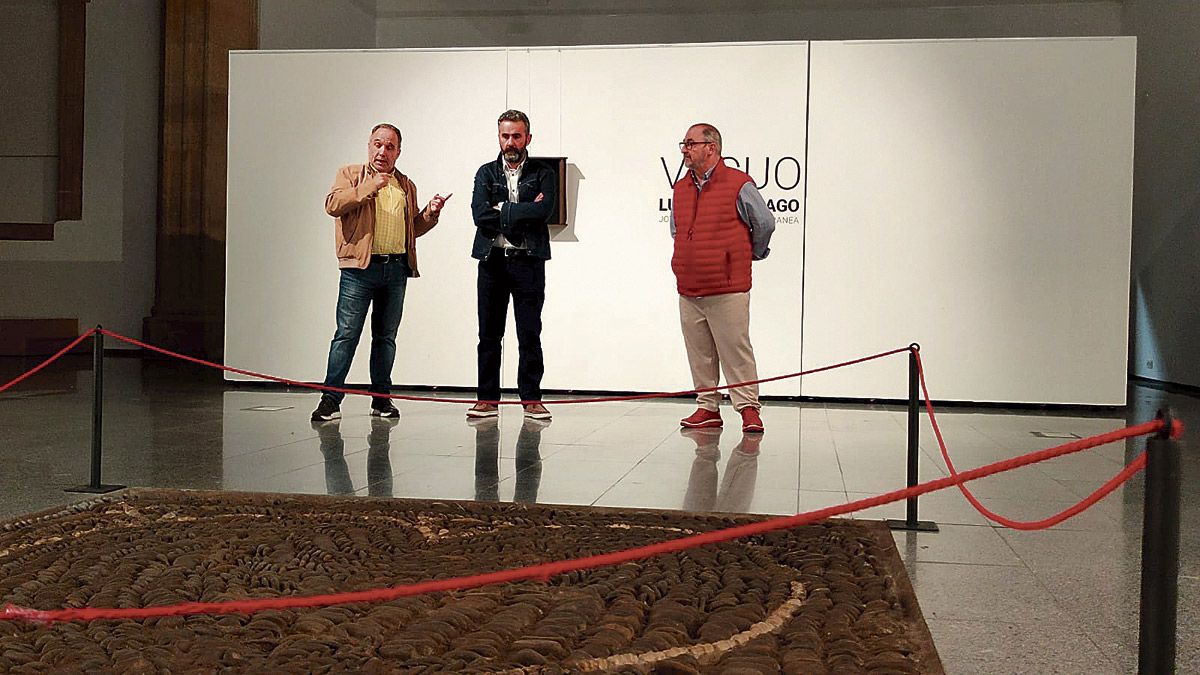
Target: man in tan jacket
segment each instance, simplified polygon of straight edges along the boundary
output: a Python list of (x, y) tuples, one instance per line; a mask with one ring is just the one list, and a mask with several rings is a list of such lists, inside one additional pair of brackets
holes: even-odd
[[(388, 123), (374, 126), (368, 142), (368, 163), (341, 167), (325, 200), (326, 212), (335, 219), (336, 253), (341, 274), (336, 312), (336, 330), (330, 346), (325, 386), (342, 389), (371, 306), (370, 392), (378, 394), (390, 394), (392, 369), (396, 351), (395, 339), (402, 314), (407, 278), (419, 276), (415, 240), (434, 227), (447, 197), (435, 195), (423, 209), (417, 210), (416, 185), (394, 167), (401, 150), (401, 131)], [(323, 392), (319, 405), (312, 414), (312, 421), (327, 421), (340, 418), (340, 404), (345, 394), (338, 392)], [(398, 418), (399, 412), (387, 397), (377, 396), (372, 399), (371, 415)]]

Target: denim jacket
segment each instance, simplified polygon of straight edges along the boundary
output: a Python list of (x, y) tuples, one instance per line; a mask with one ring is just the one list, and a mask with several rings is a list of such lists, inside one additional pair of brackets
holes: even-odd
[[(526, 247), (532, 256), (544, 260), (550, 259), (550, 237), (547, 221), (552, 217), (557, 200), (557, 180), (553, 170), (543, 162), (532, 158), (527, 159), (518, 184), (518, 203), (508, 202), (508, 188), (502, 165), (502, 156), (496, 160), (482, 165), (476, 173), (471, 204), (474, 223), (477, 229), (472, 248), (472, 258), (484, 260), (491, 251), (496, 235), (502, 234), (513, 244)], [(541, 202), (533, 202), (540, 192), (544, 196)]]

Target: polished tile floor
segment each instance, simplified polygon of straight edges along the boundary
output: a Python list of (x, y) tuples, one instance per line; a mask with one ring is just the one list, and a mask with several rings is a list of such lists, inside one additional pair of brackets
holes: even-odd
[[(354, 396), (343, 405), (344, 420), (316, 425), (307, 419), (318, 398), (312, 393), (223, 384), (215, 374), (186, 365), (124, 357), (106, 359), (103, 481), (134, 486), (506, 501), (780, 514), (788, 514), (838, 504), (902, 487), (905, 479), (905, 410), (897, 406), (772, 402), (763, 409), (766, 434), (742, 435), (728, 406), (724, 431), (680, 431), (676, 421), (693, 410), (690, 402), (675, 400), (554, 407), (550, 424), (524, 421), (516, 408), (505, 406), (499, 421), (467, 422), (464, 406), (400, 401), (398, 421), (371, 418), (366, 399)], [(1136, 671), (1142, 494), (1141, 475), (1090, 510), (1048, 531), (1023, 532), (990, 525), (953, 489), (922, 498), (920, 518), (937, 521), (941, 532), (894, 534), (944, 663), (950, 673), (1123, 673)], [(90, 359), (70, 357), (0, 396), (0, 519), (89, 498), (63, 489), (88, 482), (92, 411)], [(1114, 410), (1052, 411), (946, 408), (938, 416), (957, 467), (964, 469), (1060, 443), (1035, 433), (1086, 436), (1152, 419), (1156, 409), (1168, 403), (1191, 428), (1187, 445), (1200, 433), (1200, 399), (1131, 383), (1128, 407)], [(1141, 441), (1101, 448), (976, 482), (973, 489), (991, 509), (1010, 517), (1032, 520), (1059, 511), (1098, 487), (1145, 446)], [(1195, 452), (1185, 447), (1179, 619), (1179, 672), (1200, 672), (1200, 549), (1200, 476)], [(922, 422), (920, 470), (923, 480), (947, 474), (927, 421)], [(37, 361), (0, 359), (0, 383)], [(903, 517), (903, 503), (860, 512), (862, 518)]]

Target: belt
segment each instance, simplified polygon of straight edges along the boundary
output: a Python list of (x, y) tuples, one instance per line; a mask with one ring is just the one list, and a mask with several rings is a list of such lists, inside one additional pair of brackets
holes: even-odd
[(526, 256), (532, 255), (528, 249), (511, 247), (493, 247), (493, 252), (498, 252), (505, 257)]
[(407, 260), (407, 253), (400, 253), (398, 254), (372, 254), (369, 260), (373, 263), (378, 263), (385, 264), (396, 261)]

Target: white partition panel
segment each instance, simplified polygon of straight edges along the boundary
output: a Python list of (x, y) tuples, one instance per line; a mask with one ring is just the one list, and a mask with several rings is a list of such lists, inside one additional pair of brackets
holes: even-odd
[[(543, 321), (547, 389), (658, 390), (691, 388), (679, 327), (666, 211), (672, 178), (681, 171), (677, 145), (690, 123), (703, 120), (723, 129), (730, 164), (747, 167), (780, 212), (772, 256), (755, 266), (752, 333), (763, 375), (799, 370), (801, 260), (806, 44), (770, 44), (611, 48), (352, 52), (236, 53), (231, 56), (229, 201), (226, 359), (234, 365), (308, 381), (322, 380), (337, 290), (332, 223), (321, 205), (337, 166), (365, 160), (367, 131), (376, 121), (394, 121), (405, 133), (399, 167), (417, 181), (423, 202), (436, 190), (455, 193), (438, 227), (419, 241), (422, 277), (410, 283), (398, 340), (400, 350), (393, 376), (397, 384), (473, 386), (475, 382), (475, 263), (468, 256), (474, 230), (468, 207), (475, 168), (496, 155), (495, 117), (508, 106), (526, 110), (532, 118), (532, 155), (569, 157), (570, 228), (555, 228)], [(515, 386), (517, 346), (510, 318), (502, 378), (505, 386)], [(366, 382), (368, 335), (364, 335), (349, 381)], [(799, 394), (795, 380), (767, 386), (764, 393)], [(703, 62), (705, 96), (696, 96), (697, 79), (684, 74)]]
[[(673, 179), (682, 172), (678, 143), (693, 122), (709, 122), (721, 129), (728, 164), (748, 167), (768, 199), (797, 208), (802, 200), (806, 57), (806, 44), (775, 44), (565, 49), (556, 52), (559, 63), (545, 63), (538, 69), (561, 73), (561, 121), (550, 119), (550, 126), (561, 125), (561, 154), (567, 156), (578, 180), (572, 227), (556, 236), (547, 270), (547, 302), (544, 314), (545, 387), (648, 391), (690, 389), (691, 382), (678, 321), (678, 297), (670, 264), (672, 250), (667, 211)], [(751, 297), (751, 336), (762, 375), (799, 371), (800, 285), (803, 250), (803, 227), (798, 210), (780, 212), (770, 257), (754, 264)], [(763, 393), (798, 395), (798, 380), (764, 385)], [(535, 146), (542, 143), (535, 120)]]
[[(723, 130), (727, 161), (749, 171), (776, 212), (777, 228), (770, 258), (753, 266), (752, 335), (762, 377), (828, 364), (917, 341), (923, 344), (933, 395), (940, 399), (1045, 403), (1121, 404), (1124, 400), (1131, 202), (1134, 48), (1132, 38), (1107, 39), (820, 43), (786, 43), (511, 49), (332, 52), (248, 52), (231, 54), (230, 91), (226, 359), (229, 364), (313, 382), (323, 378), (337, 289), (332, 222), (321, 206), (337, 166), (364, 161), (368, 129), (380, 120), (395, 123), (405, 132), (399, 166), (418, 183), (422, 203), (436, 191), (454, 193), (439, 226), (419, 241), (422, 277), (410, 282), (393, 381), (399, 385), (474, 386), (476, 321), (469, 201), (474, 170), (496, 156), (495, 117), (508, 106), (524, 109), (533, 117), (533, 155), (568, 156), (569, 227), (554, 230), (544, 315), (545, 388), (658, 391), (691, 386), (679, 330), (666, 217), (671, 181), (681, 172), (677, 142), (691, 122), (709, 121)], [(786, 382), (765, 386), (765, 394), (897, 398), (905, 396), (904, 358), (888, 360)], [(506, 344), (503, 383), (515, 386), (516, 342)], [(365, 335), (349, 381), (365, 383), (368, 341)]]
[[(1125, 400), (1133, 145), (1135, 40), (1131, 38), (813, 43), (803, 360), (806, 368), (920, 341), (934, 399), (1004, 402), (1122, 404)], [(905, 358), (805, 378), (804, 395), (901, 398), (906, 395)]]
[[(397, 167), (416, 182), (422, 206), (436, 192), (453, 194), (437, 227), (417, 241), (422, 276), (409, 282), (393, 378), (397, 384), (474, 386), (476, 336), (475, 267), (469, 252), (474, 231), (469, 208), (474, 168), (496, 154), (495, 118), (505, 105), (506, 56), (504, 51), (235, 52), (230, 55), (230, 83), (226, 341), (226, 360), (229, 364), (306, 381), (322, 381), (332, 332), (338, 284), (332, 219), (324, 213), (324, 200), (339, 165), (366, 162), (370, 128), (381, 121), (396, 124), (404, 135)], [(368, 383), (369, 327), (349, 375), (349, 382)]]

